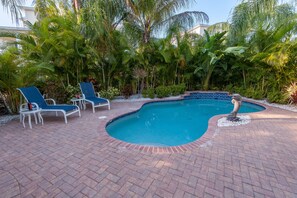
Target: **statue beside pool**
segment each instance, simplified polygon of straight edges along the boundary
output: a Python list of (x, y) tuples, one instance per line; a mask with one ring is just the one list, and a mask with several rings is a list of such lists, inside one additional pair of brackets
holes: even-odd
[(232, 99), (231, 101), (234, 105), (233, 111), (227, 116), (227, 120), (232, 121), (240, 121), (240, 118), (236, 117), (241, 105), (242, 101), (242, 97), (238, 94), (234, 94), (232, 95)]

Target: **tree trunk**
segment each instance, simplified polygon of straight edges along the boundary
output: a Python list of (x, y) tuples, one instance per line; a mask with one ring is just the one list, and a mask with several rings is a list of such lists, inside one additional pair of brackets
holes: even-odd
[(246, 88), (246, 79), (245, 70), (243, 69), (242, 73), (243, 71), (242, 75), (243, 73), (243, 78), (244, 88)]
[(10, 114), (12, 114), (13, 113), (10, 107), (9, 106), (7, 100), (6, 102), (6, 98), (2, 92), (0, 92), (0, 98), (2, 99), (5, 106), (9, 113)]
[(211, 75), (211, 73), (208, 73), (205, 80), (204, 79), (203, 88), (204, 90), (208, 90), (209, 86), (209, 82)]
[(69, 74), (68, 73), (66, 74), (67, 86), (71, 85), (70, 84), (69, 79)]
[(73, 5), (73, 9), (76, 11), (74, 12), (78, 12), (80, 8), (80, 4), (79, 0), (74, 0), (72, 1)]
[(209, 86), (209, 81), (213, 72), (213, 71), (215, 67), (214, 65), (210, 65), (209, 67), (211, 67), (209, 69), (206, 77), (203, 84), (203, 88), (204, 90), (208, 90)]
[(105, 82), (106, 82), (105, 77), (105, 73), (104, 68), (105, 67), (101, 66), (102, 72), (102, 81), (105, 89), (107, 89)]
[(150, 35), (149, 24), (147, 23), (146, 22), (144, 31), (143, 36), (143, 41), (145, 44), (149, 43), (150, 39)]
[(144, 86), (144, 78), (142, 78), (141, 81), (140, 94), (142, 93)]

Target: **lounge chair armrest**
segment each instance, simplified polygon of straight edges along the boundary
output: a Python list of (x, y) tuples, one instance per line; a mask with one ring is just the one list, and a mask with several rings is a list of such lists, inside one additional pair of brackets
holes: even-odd
[[(28, 103), (24, 103), (20, 105), (20, 111), (23, 111), (28, 110)], [(32, 103), (32, 108), (33, 108), (36, 109), (34, 108), (39, 109), (39, 107), (37, 103), (32, 102), (31, 105)]]
[(33, 108), (35, 109), (39, 109), (40, 108), (38, 104), (34, 102), (32, 102)]
[(100, 93), (98, 92), (96, 92), (97, 97), (100, 97)]
[(51, 101), (52, 104), (56, 105), (56, 103), (54, 99), (50, 98), (46, 99), (43, 99), (48, 103), (47, 101)]
[(28, 109), (28, 104), (26, 103), (24, 103), (20, 105), (20, 111), (23, 111)]

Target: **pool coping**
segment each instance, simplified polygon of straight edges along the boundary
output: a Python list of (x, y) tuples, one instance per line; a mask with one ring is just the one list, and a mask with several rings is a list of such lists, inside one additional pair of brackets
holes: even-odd
[[(205, 133), (201, 137), (194, 141), (189, 143), (177, 146), (159, 147), (161, 146), (149, 146), (136, 144), (125, 142), (110, 136), (106, 130), (106, 127), (112, 122), (120, 118), (134, 113), (138, 111), (145, 105), (156, 102), (176, 101), (185, 100), (189, 100), (183, 98), (189, 94), (184, 95), (180, 96), (180, 98), (168, 99), (154, 99), (147, 101), (142, 101), (144, 102), (138, 109), (129, 111), (120, 115), (116, 115), (112, 118), (107, 120), (104, 124), (104, 136), (105, 142), (116, 146), (122, 149), (137, 150), (142, 152), (153, 153), (166, 154), (184, 152), (190, 151), (193, 149), (205, 146), (213, 139), (216, 133), (219, 128), (217, 125), (218, 120), (223, 117), (225, 117), (229, 114), (222, 114), (216, 115), (210, 118), (208, 122), (208, 127)], [(242, 101), (257, 105), (265, 108), (264, 110), (259, 112), (268, 111), (272, 108), (269, 106), (246, 99)], [(243, 115), (252, 114), (257, 114), (258, 112), (252, 113), (243, 113)], [(214, 93), (212, 92), (203, 92), (206, 93)], [(232, 127), (239, 127), (237, 126), (229, 126)], [(219, 93), (224, 93), (222, 92), (216, 92)]]

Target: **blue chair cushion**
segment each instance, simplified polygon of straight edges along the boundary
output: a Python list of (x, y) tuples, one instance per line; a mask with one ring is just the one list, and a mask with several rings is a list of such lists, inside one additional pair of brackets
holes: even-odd
[(91, 101), (95, 103), (96, 104), (103, 103), (101, 104), (107, 103), (109, 102), (105, 99), (96, 97), (87, 97), (86, 99)]
[(63, 110), (67, 112), (69, 111), (76, 110), (77, 108), (76, 106), (72, 105), (46, 105), (48, 106), (44, 109), (55, 110)]
[(27, 87), (19, 88), (19, 89), (23, 94), (27, 101), (28, 102), (32, 103), (33, 102), (37, 103), (40, 108), (46, 108), (47, 104), (41, 94), (39, 90), (34, 86), (29, 86), (31, 87)]
[(91, 97), (96, 97), (95, 92), (93, 86), (90, 82), (81, 82), (80, 84), (82, 93), (84, 94), (86, 98)]

